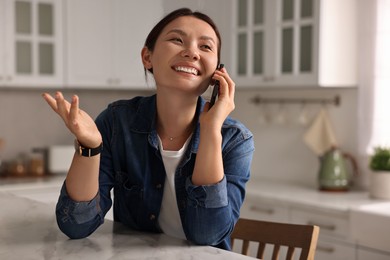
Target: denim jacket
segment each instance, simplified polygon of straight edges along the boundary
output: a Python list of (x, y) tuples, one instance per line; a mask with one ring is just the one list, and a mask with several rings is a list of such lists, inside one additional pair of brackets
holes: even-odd
[[(56, 208), (57, 222), (61, 230), (71, 238), (81, 238), (86, 237), (96, 230), (103, 222), (105, 215), (112, 205), (111, 191), (113, 187), (114, 200), (113, 205), (114, 221), (118, 221), (136, 230), (155, 232), (162, 232), (158, 224), (158, 220), (162, 199), (165, 180), (165, 171), (159, 148), (156, 127), (156, 95), (148, 97), (136, 97), (130, 100), (122, 100), (112, 103), (95, 120), (103, 139), (104, 148), (101, 154), (99, 181), (99, 191), (95, 198), (86, 202), (75, 202), (68, 197), (64, 183)], [(251, 163), (254, 147), (252, 134), (244, 125), (228, 117), (223, 124), (221, 131), (223, 137), (222, 152), (224, 171), (224, 178), (216, 185), (196, 186), (192, 184), (191, 179), (195, 163), (200, 137), (199, 120), (189, 145), (175, 173), (175, 185), (178, 207), (185, 235), (188, 240), (196, 244), (216, 246), (225, 249), (230, 249), (230, 234), (239, 216), (239, 212), (245, 196), (245, 184), (249, 180)], [(200, 97), (198, 101), (196, 116), (198, 120), (205, 103), (204, 99)]]

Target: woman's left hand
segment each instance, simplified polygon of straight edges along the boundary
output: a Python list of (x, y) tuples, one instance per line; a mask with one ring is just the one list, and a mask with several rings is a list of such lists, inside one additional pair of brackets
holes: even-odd
[(220, 69), (222, 70), (216, 70), (212, 78), (214, 80), (219, 80), (219, 92), (218, 97), (213, 107), (210, 108), (210, 102), (206, 103), (203, 111), (200, 117), (200, 124), (205, 126), (216, 127), (220, 128), (227, 117), (235, 108), (234, 98), (235, 92), (235, 83), (230, 77), (225, 68)]

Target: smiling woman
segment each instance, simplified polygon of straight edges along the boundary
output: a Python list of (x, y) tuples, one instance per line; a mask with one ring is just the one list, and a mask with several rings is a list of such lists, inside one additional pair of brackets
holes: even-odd
[[(230, 250), (230, 235), (237, 220), (245, 194), (245, 185), (249, 178), (254, 146), (252, 134), (242, 123), (229, 117), (234, 108), (235, 85), (226, 69), (216, 70), (220, 58), (221, 38), (213, 21), (207, 15), (184, 8), (171, 12), (154, 27), (148, 36), (141, 54), (145, 72), (153, 75), (156, 83), (156, 94), (151, 96), (115, 101), (94, 120), (84, 111), (79, 108), (79, 97), (73, 96), (71, 102), (66, 101), (60, 91), (53, 97), (48, 94), (42, 95), (54, 111), (62, 118), (70, 132), (75, 135), (77, 148), (56, 208), (57, 220), (60, 229), (71, 238), (87, 237), (102, 224), (106, 213), (113, 204), (114, 219), (134, 229), (163, 233), (188, 240), (196, 244), (211, 245)], [(213, 107), (201, 97), (211, 80), (219, 80), (219, 96)], [(114, 188), (114, 202), (110, 195)]]

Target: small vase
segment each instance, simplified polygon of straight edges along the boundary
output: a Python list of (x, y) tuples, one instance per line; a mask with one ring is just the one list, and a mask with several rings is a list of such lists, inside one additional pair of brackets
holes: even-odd
[(371, 198), (382, 199), (386, 199), (390, 200), (390, 172), (388, 171), (377, 171), (375, 172), (371, 172), (370, 183), (369, 191), (370, 195)]

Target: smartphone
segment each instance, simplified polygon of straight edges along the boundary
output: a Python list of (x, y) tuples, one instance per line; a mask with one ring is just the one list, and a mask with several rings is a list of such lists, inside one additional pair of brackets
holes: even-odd
[[(217, 96), (219, 92), (219, 82), (220, 81), (216, 80), (214, 86), (210, 101), (210, 109), (213, 106), (216, 100)], [(217, 68), (217, 70), (221, 70), (224, 66), (224, 64), (219, 64)]]

